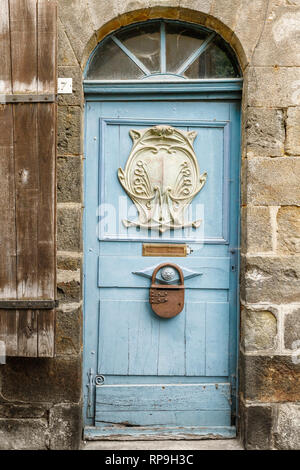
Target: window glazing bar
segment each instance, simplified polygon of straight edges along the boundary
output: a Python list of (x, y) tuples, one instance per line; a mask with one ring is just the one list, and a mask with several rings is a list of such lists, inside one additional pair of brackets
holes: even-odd
[(115, 43), (140, 69), (141, 70), (147, 75), (150, 75), (151, 73), (147, 67), (127, 48), (121, 41), (114, 36), (111, 37)]
[(163, 22), (161, 22), (160, 33), (160, 60), (161, 72), (162, 74), (166, 73), (166, 40), (165, 23)]
[(180, 75), (184, 73), (193, 62), (205, 51), (211, 42), (215, 37), (217, 33), (212, 33), (201, 45), (182, 65), (177, 71), (178, 72), (175, 73)]

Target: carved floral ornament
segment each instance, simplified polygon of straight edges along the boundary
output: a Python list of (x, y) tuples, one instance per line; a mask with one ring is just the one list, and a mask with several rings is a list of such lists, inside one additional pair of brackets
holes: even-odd
[(136, 206), (139, 216), (137, 221), (123, 220), (123, 224), (128, 228), (133, 226), (150, 229), (156, 229), (162, 233), (169, 229), (181, 229), (187, 227), (199, 228), (201, 220), (186, 222), (185, 217), (186, 209), (205, 184), (207, 173), (200, 174), (199, 168), (193, 145), (194, 140), (197, 134), (195, 131), (183, 131), (167, 125), (161, 125), (145, 129), (130, 130), (130, 135), (133, 141), (133, 146), (124, 169), (118, 168), (118, 178), (124, 189)]

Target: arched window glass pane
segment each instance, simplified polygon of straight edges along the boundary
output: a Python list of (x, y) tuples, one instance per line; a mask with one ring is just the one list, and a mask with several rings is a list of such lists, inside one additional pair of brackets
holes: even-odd
[(168, 72), (176, 73), (180, 67), (192, 53), (196, 51), (207, 37), (209, 33), (199, 30), (195, 30), (185, 25), (166, 23), (166, 67)]
[(108, 39), (102, 47), (97, 50), (92, 59), (88, 71), (87, 78), (91, 80), (112, 80), (135, 79), (139, 79), (144, 76), (143, 72), (111, 39)]
[(131, 52), (148, 68), (151, 73), (156, 73), (160, 71), (160, 23), (150, 23), (138, 26), (133, 29), (126, 29), (116, 34), (116, 36), (128, 49)]
[(224, 78), (237, 78), (241, 76), (240, 70), (230, 46), (219, 36), (215, 33), (206, 29), (185, 23), (157, 20), (123, 28), (102, 41), (97, 47), (91, 59), (86, 74), (86, 78), (92, 80), (137, 80), (141, 79), (158, 80), (168, 80)]
[(238, 68), (235, 64), (234, 60), (232, 60), (230, 52), (224, 43), (220, 38), (216, 38), (207, 48), (199, 58), (194, 61), (184, 74), (188, 79), (203, 78), (236, 78), (240, 76)]

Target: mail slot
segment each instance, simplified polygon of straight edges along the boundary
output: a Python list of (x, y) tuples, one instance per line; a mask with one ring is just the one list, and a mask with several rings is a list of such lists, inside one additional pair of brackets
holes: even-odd
[[(155, 268), (152, 275), (149, 297), (149, 301), (154, 312), (159, 316), (163, 318), (171, 318), (179, 314), (183, 310), (184, 304), (184, 279), (182, 271), (176, 264), (166, 263), (162, 263)], [(180, 280), (178, 285), (162, 285), (156, 283), (156, 276), (159, 270), (170, 267), (177, 271), (178, 271)], [(167, 272), (165, 277), (169, 277)]]

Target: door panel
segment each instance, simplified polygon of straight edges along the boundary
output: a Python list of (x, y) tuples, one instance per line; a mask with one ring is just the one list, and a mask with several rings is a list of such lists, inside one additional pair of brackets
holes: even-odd
[[(153, 231), (149, 234), (148, 230), (140, 229), (138, 233), (135, 227), (125, 228), (121, 221), (128, 214), (121, 209), (130, 204), (129, 212), (132, 218), (137, 215), (135, 208), (129, 201), (116, 177), (116, 169), (124, 168), (132, 147), (132, 141), (130, 137), (130, 131), (135, 128), (140, 130), (161, 124), (168, 124), (177, 129), (197, 132), (197, 137), (194, 142), (194, 147), (201, 173), (204, 171), (208, 173), (209, 182), (195, 197), (190, 207), (192, 219), (202, 218), (203, 222), (200, 230), (196, 231), (191, 228), (186, 228), (180, 235), (180, 239), (199, 241), (213, 242), (226, 243), (228, 239), (228, 195), (229, 177), (228, 173), (229, 149), (228, 145), (229, 133), (229, 121), (196, 121), (191, 109), (187, 109), (185, 116), (191, 115), (191, 119), (184, 121), (172, 119), (140, 119), (100, 118), (99, 123), (101, 139), (100, 162), (100, 202), (113, 211), (113, 220), (106, 216), (99, 224), (99, 239), (108, 240), (112, 239), (155, 240), (175, 240), (178, 234), (173, 232), (160, 235)], [(113, 223), (117, 219), (117, 226)]]
[[(154, 315), (147, 301), (136, 301), (128, 300), (124, 301), (116, 300), (100, 301), (99, 347), (99, 364), (98, 373), (113, 375), (157, 375), (158, 369), (159, 333), (159, 321)], [(112, 324), (117, 326), (116, 334), (112, 335)]]
[(226, 426), (230, 425), (230, 415), (228, 405), (230, 401), (230, 384), (225, 383), (216, 388), (215, 384), (169, 385), (131, 385), (126, 388), (114, 385), (97, 387), (96, 396), (97, 407), (96, 418), (96, 423), (100, 425), (118, 423), (129, 424), (135, 426), (171, 425), (180, 426), (186, 425), (191, 426), (221, 425)]
[[(169, 320), (163, 320), (154, 314), (148, 301), (125, 300), (106, 300), (100, 301), (99, 326), (99, 360), (98, 373), (112, 375), (148, 375), (207, 376), (228, 376), (229, 311), (228, 303), (216, 303), (192, 302), (186, 303), (183, 313)], [(112, 334), (112, 325), (117, 325), (117, 334)]]
[[(177, 427), (182, 430), (182, 426), (188, 426), (187, 431), (193, 426), (197, 427), (210, 427), (214, 425), (219, 427), (224, 426), (228, 427), (230, 423), (230, 410), (211, 410), (209, 409), (198, 411), (181, 410), (165, 411), (125, 411), (120, 412), (102, 411), (100, 407), (97, 407), (96, 422), (96, 426), (106, 427), (110, 425), (122, 423), (126, 426), (129, 422), (131, 426), (151, 426), (150, 432), (153, 428), (153, 426), (165, 427), (167, 425)], [(172, 433), (175, 431), (172, 428)]]
[[(133, 274), (139, 271), (159, 264), (165, 261), (161, 258), (155, 257), (143, 257), (120, 256), (116, 257), (112, 255), (110, 256), (102, 256), (99, 260), (99, 276), (98, 287), (116, 287), (131, 288), (135, 289), (145, 287), (149, 288), (149, 279)], [(212, 289), (229, 289), (229, 270), (230, 258), (180, 258), (178, 262), (182, 268), (187, 268), (200, 275), (199, 276), (186, 280), (186, 288), (191, 289), (197, 289), (201, 288)], [(118, 269), (112, 269), (112, 266), (118, 266)], [(172, 259), (176, 262), (175, 258)]]
[[(192, 433), (203, 435), (203, 425), (208, 433), (217, 427), (222, 435), (227, 435), (231, 423), (232, 381), (236, 368), (237, 276), (236, 250), (238, 245), (239, 157), (239, 103), (201, 100), (167, 101), (123, 101), (88, 102), (87, 107), (86, 213), (85, 269), (86, 363), (100, 376), (102, 385), (96, 385), (94, 407), (88, 423), (100, 429), (100, 435), (127, 435), (123, 425), (140, 427), (140, 434), (156, 432), (160, 434), (169, 427), (183, 426)], [(124, 226), (122, 219), (134, 220), (138, 215), (135, 207), (121, 185), (117, 175), (118, 168), (124, 169), (132, 148), (131, 129), (141, 130), (158, 125), (170, 125), (174, 128), (197, 133), (194, 148), (201, 173), (207, 172), (207, 179), (204, 186), (191, 202), (188, 216), (190, 220), (203, 219), (199, 229), (189, 228), (168, 231), (161, 234), (156, 231)], [(198, 275), (185, 280), (185, 303), (183, 311), (173, 319), (162, 319), (154, 313), (149, 303), (150, 279), (141, 275), (140, 271), (152, 272), (157, 265), (164, 262), (171, 262)], [(142, 244), (158, 241), (164, 243), (188, 243), (191, 253), (185, 257), (142, 257)]]
[[(177, 410), (181, 407), (185, 410), (193, 411), (204, 409), (204, 410), (225, 409), (228, 407), (228, 402), (230, 399), (230, 387), (228, 383), (224, 383), (217, 387), (213, 384), (163, 385), (159, 384), (155, 385), (128, 385), (125, 390), (123, 386), (114, 385), (106, 386), (101, 386), (97, 388), (97, 400), (102, 411), (142, 411), (146, 410), (151, 411), (172, 411)], [(190, 399), (183, 402), (182, 397), (188, 397)], [(115, 400), (110, 399), (113, 395)]]

